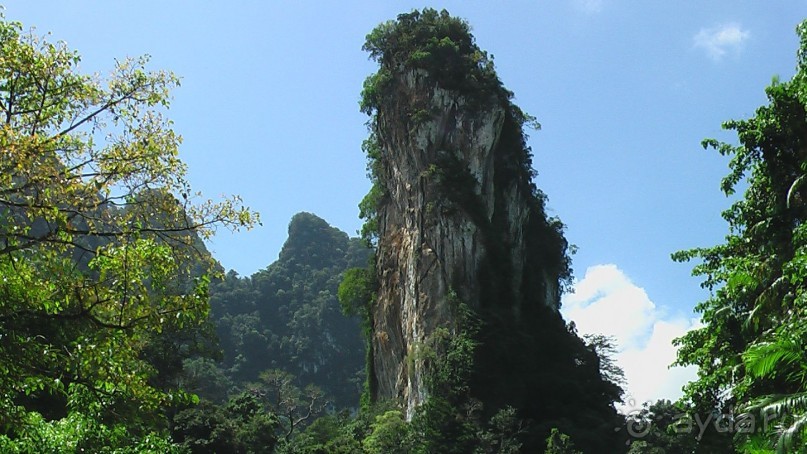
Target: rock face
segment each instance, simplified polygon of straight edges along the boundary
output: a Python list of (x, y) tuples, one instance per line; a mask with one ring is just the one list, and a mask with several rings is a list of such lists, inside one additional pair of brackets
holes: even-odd
[[(379, 71), (366, 79), (360, 106), (370, 116), (371, 136), (365, 144), (373, 187), (360, 205), (366, 238), (377, 241), (374, 277), (365, 287), (366, 321), (371, 328), (368, 375), (369, 396), (376, 401), (393, 400), (430, 435), (438, 434), (446, 444), (475, 439), (479, 421), (489, 421), (503, 409), (532, 425), (519, 440), (525, 452), (542, 452), (553, 427), (571, 435), (583, 452), (614, 452), (622, 448), (614, 430), (621, 420), (612, 407), (622, 390), (601, 375), (599, 354), (568, 327), (559, 314), (560, 291), (571, 275), (562, 223), (545, 215), (545, 197), (533, 183), (532, 157), (522, 128), (531, 119), (511, 102), (512, 94), (503, 87), (487, 54), (477, 46), (466, 22), (428, 8), (403, 15), (376, 28), (368, 36), (364, 47), (379, 64)], [(457, 445), (454, 452), (470, 452), (474, 447)], [(428, 445), (440, 452), (449, 445)]]
[(543, 212), (543, 200), (530, 181), (529, 152), (524, 148), (520, 120), (509, 101), (494, 93), (482, 100), (469, 98), (458, 90), (445, 89), (424, 69), (408, 69), (394, 75), (395, 96), (377, 112), (374, 132), (380, 148), (381, 180), (387, 193), (379, 208), (377, 267), (380, 286), (373, 316), (374, 324), (372, 373), (377, 398), (395, 398), (405, 403), (408, 418), (428, 394), (424, 381), (426, 362), (417, 356), (418, 347), (426, 344), (439, 326), (455, 334), (457, 320), (454, 306), (460, 301), (477, 312), (494, 312), (515, 321), (540, 305), (557, 310), (559, 303), (559, 277), (566, 270), (564, 241), (549, 224)]

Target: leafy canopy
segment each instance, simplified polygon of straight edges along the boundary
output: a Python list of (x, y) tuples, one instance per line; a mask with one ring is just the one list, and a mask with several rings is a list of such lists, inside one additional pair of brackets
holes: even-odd
[(466, 21), (452, 16), (445, 10), (439, 11), (426, 7), (423, 11), (415, 11), (398, 15), (396, 20), (382, 23), (367, 35), (363, 48), (380, 66), (379, 71), (365, 80), (361, 103), (361, 111), (370, 114), (391, 96), (389, 88), (394, 72), (402, 67), (426, 70), (430, 77), (444, 85), (445, 89), (455, 89), (465, 92), (483, 93), (498, 90), (512, 95), (503, 89), (494, 69), (492, 57), (478, 47)]
[(258, 223), (258, 216), (241, 205), (237, 197), (220, 202), (200, 200), (185, 178), (186, 168), (177, 154), (181, 140), (164, 114), (170, 103), (170, 91), (180, 83), (171, 72), (147, 70), (148, 57), (119, 61), (107, 77), (79, 73), (79, 53), (23, 30), (22, 24), (0, 20), (0, 277), (0, 423), (13, 432), (24, 412), (87, 391), (99, 405), (98, 417), (112, 410), (120, 419), (182, 398), (182, 392), (157, 389), (149, 383), (154, 368), (140, 357), (150, 334), (197, 323), (207, 316), (207, 279), (203, 276), (212, 263), (198, 240), (209, 236), (217, 226), (237, 229)]
[(703, 327), (692, 331), (676, 341), (679, 347), (678, 364), (699, 366), (699, 379), (686, 387), (686, 397), (702, 411), (732, 407), (769, 411), (776, 415), (779, 429), (772, 427), (760, 435), (765, 445), (781, 452), (788, 451), (804, 434), (807, 421), (807, 358), (804, 354), (807, 329), (807, 223), (807, 134), (807, 21), (797, 28), (801, 41), (796, 74), (790, 81), (782, 82), (776, 77), (766, 90), (768, 104), (760, 107), (752, 118), (725, 122), (723, 128), (737, 131), (739, 146), (708, 139), (702, 144), (730, 158), (730, 172), (722, 181), (721, 188), (729, 196), (744, 182), (747, 186), (744, 196), (722, 214), (730, 226), (724, 244), (675, 253), (672, 258), (680, 261), (699, 259), (692, 273), (704, 277), (703, 284), (713, 295), (695, 308), (702, 314)]

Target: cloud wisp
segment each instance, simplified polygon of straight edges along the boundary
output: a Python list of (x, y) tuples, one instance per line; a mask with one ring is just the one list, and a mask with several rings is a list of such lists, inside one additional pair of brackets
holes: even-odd
[(710, 28), (702, 28), (693, 38), (694, 47), (703, 49), (712, 60), (719, 61), (729, 52), (738, 53), (741, 51), (745, 43), (751, 36), (749, 31), (743, 29), (738, 23), (730, 23)]
[(604, 4), (604, 0), (575, 0), (574, 4), (577, 10), (587, 14), (594, 14), (599, 13), (602, 11)]
[(618, 352), (614, 359), (619, 366), (623, 368), (627, 382), (624, 411), (639, 406), (644, 402), (666, 399), (674, 400), (681, 396), (681, 386), (696, 377), (696, 368), (668, 368), (676, 358), (676, 348), (671, 341), (695, 327), (695, 321), (681, 317), (671, 317), (656, 306), (643, 289), (632, 282), (615, 264), (591, 266), (587, 271), (584, 278), (575, 284), (575, 292), (564, 297), (562, 311), (566, 321), (574, 321), (579, 334), (601, 334), (615, 337)]

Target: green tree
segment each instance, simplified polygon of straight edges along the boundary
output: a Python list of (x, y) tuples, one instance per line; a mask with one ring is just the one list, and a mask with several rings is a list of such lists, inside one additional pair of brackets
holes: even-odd
[(237, 452), (238, 447), (235, 433), (236, 429), (228, 417), (220, 407), (208, 401), (203, 400), (198, 405), (182, 410), (175, 415), (172, 422), (172, 434), (177, 442), (192, 453), (206, 453), (210, 452), (227, 453)]
[[(686, 396), (700, 414), (733, 409), (764, 410), (772, 412), (778, 422), (761, 428), (769, 449), (790, 453), (804, 436), (807, 419), (807, 358), (804, 354), (807, 327), (807, 213), (807, 124), (807, 21), (797, 28), (801, 40), (796, 74), (790, 81), (782, 82), (776, 77), (766, 90), (768, 104), (759, 108), (751, 119), (727, 121), (722, 127), (737, 132), (739, 146), (708, 139), (702, 144), (730, 157), (730, 173), (722, 180), (721, 189), (730, 196), (738, 186), (747, 186), (743, 197), (722, 214), (730, 226), (725, 243), (709, 248), (699, 248), (674, 254), (676, 260), (701, 260), (692, 273), (704, 277), (703, 286), (711, 291), (711, 297), (695, 308), (702, 314), (703, 326), (678, 339), (678, 364), (699, 366), (698, 379), (686, 387)], [(709, 432), (701, 443), (703, 449), (717, 452), (711, 441), (724, 442), (731, 439)]]
[(623, 388), (627, 383), (623, 370), (616, 362), (614, 358), (618, 351), (616, 344), (616, 340), (614, 336), (608, 336), (600, 334), (590, 334), (582, 336), (588, 347), (596, 352), (600, 365), (600, 372), (603, 378), (620, 389), (620, 396), (624, 392)]
[(356, 407), (361, 387), (365, 350), (357, 318), (343, 315), (337, 296), (339, 283), (346, 269), (366, 264), (371, 251), (358, 239), (352, 238), (311, 213), (297, 213), (289, 223), (289, 235), (276, 262), (248, 277), (240, 277), (234, 272), (228, 273), (223, 280), (211, 285), (211, 314), (225, 359), (220, 367), (235, 388), (241, 389), (258, 380), (261, 372), (270, 369), (281, 369), (295, 376), (295, 386), (302, 388), (310, 384), (321, 388), (336, 408)]
[(253, 454), (273, 452), (278, 440), (277, 433), (280, 423), (274, 414), (266, 410), (261, 398), (254, 392), (245, 392), (233, 396), (225, 405), (219, 405), (203, 400), (199, 404), (180, 411), (172, 420), (172, 433), (179, 445), (194, 453), (245, 453)]
[(364, 439), (363, 444), (366, 452), (374, 454), (402, 454), (410, 452), (406, 444), (409, 429), (401, 410), (390, 410), (380, 415), (376, 416), (375, 421), (371, 425), (372, 431), (369, 436)]
[[(0, 424), (8, 433), (17, 434), (30, 411), (37, 410), (56, 418), (80, 410), (99, 418), (112, 413), (120, 421), (156, 411), (167, 403), (184, 400), (181, 391), (160, 389), (151, 382), (156, 370), (142, 355), (153, 334), (199, 324), (208, 315), (207, 278), (185, 265), (199, 262), (198, 237), (207, 238), (218, 225), (234, 229), (252, 226), (258, 219), (235, 198), (221, 202), (202, 201), (192, 191), (177, 153), (181, 139), (164, 116), (178, 78), (169, 72), (146, 70), (148, 57), (120, 61), (106, 78), (78, 73), (79, 55), (61, 43), (51, 43), (23, 29), (21, 24), (0, 19), (0, 233)], [(203, 259), (204, 271), (212, 265), (210, 258)]]
[(483, 430), (478, 436), (479, 442), (475, 452), (480, 454), (490, 452), (495, 452), (501, 454), (516, 454), (522, 451), (522, 442), (518, 439), (525, 434), (527, 430), (525, 422), (518, 417), (516, 409), (512, 407), (506, 407), (498, 412), (490, 419), (487, 430)]
[(295, 376), (283, 370), (268, 370), (260, 373), (260, 382), (255, 384), (254, 392), (261, 396), (262, 401), (277, 415), (279, 422), (279, 428), (284, 442), (288, 443), (291, 439), (292, 435), (298, 432), (318, 416), (323, 413), (329, 404), (322, 391), (314, 385), (308, 385), (302, 390), (295, 385)]
[(626, 427), (632, 425), (635, 439), (631, 439), (629, 453), (685, 454), (694, 452), (697, 446), (698, 426), (685, 411), (682, 406), (674, 404), (668, 400), (660, 400), (652, 404), (645, 403), (640, 411), (627, 415), (626, 420)]
[(340, 305), (344, 314), (352, 316), (358, 316), (362, 322), (362, 327), (365, 332), (365, 337), (370, 335), (372, 316), (372, 305), (377, 285), (377, 280), (375, 276), (375, 271), (373, 267), (365, 268), (352, 268), (345, 271), (343, 278), (338, 288), (338, 297)]
[(181, 447), (174, 443), (171, 438), (158, 431), (132, 431), (125, 424), (110, 422), (105, 424), (92, 415), (82, 412), (71, 412), (67, 417), (50, 421), (38, 413), (30, 412), (25, 415), (25, 419), (18, 422), (20, 429), (16, 431), (13, 438), (6, 435), (0, 435), (0, 452), (12, 454), (60, 453), (73, 452), (99, 452), (119, 454), (178, 454), (187, 452)]
[(576, 450), (574, 444), (568, 435), (561, 432), (556, 428), (553, 428), (549, 436), (546, 441), (546, 447), (545, 454), (581, 454), (580, 451)]

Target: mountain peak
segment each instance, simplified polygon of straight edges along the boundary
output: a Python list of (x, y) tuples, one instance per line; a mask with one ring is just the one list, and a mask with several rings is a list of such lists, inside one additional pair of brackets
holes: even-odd
[(349, 244), (349, 239), (346, 233), (328, 224), (328, 222), (312, 213), (306, 212), (301, 212), (294, 215), (290, 221), (288, 229), (288, 237), (281, 250), (279, 260), (283, 262), (304, 262), (315, 268), (325, 268), (333, 266), (343, 259)]

